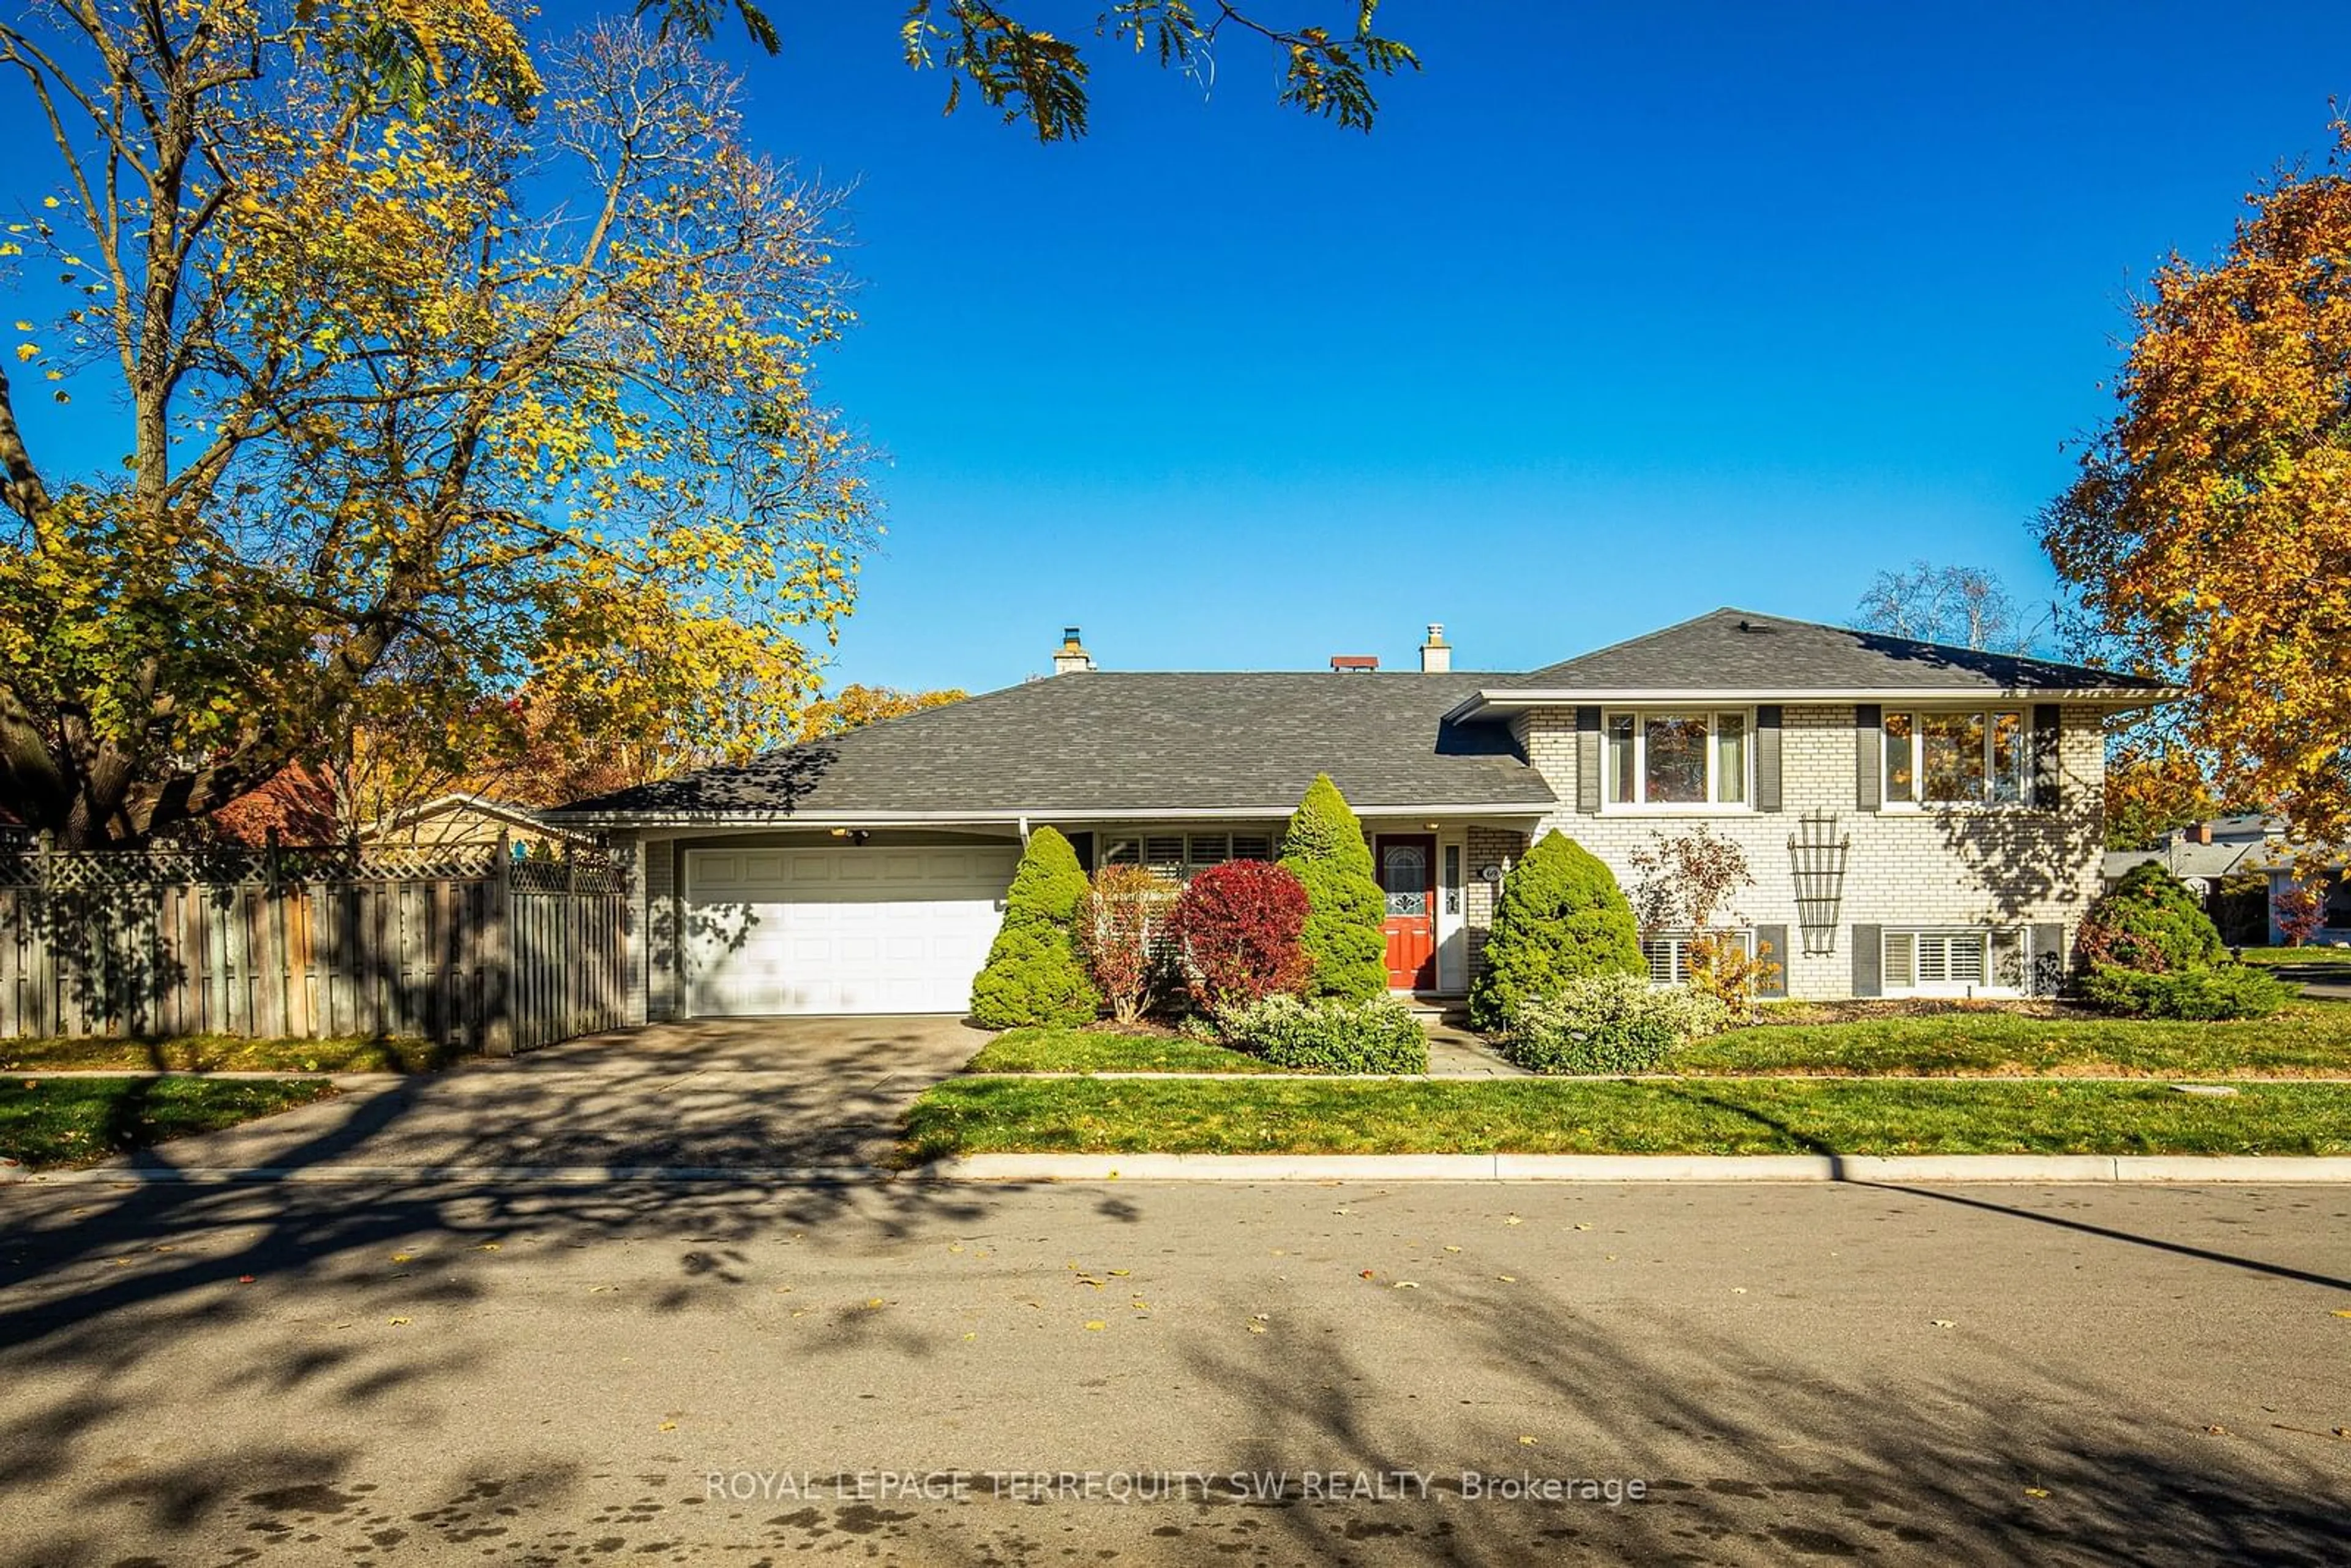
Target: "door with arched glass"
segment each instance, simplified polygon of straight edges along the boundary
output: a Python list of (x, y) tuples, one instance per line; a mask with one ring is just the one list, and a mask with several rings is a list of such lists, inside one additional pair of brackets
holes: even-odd
[(1377, 875), (1385, 903), (1386, 964), (1389, 987), (1395, 990), (1433, 990), (1435, 987), (1435, 841), (1432, 835), (1383, 835), (1377, 837), (1374, 855)]

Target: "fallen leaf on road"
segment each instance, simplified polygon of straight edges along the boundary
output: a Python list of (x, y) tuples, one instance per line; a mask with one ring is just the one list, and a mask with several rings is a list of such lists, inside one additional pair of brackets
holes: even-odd
[(881, 1298), (871, 1298), (864, 1304), (869, 1309), (881, 1309), (886, 1304), (884, 1300)]
[(1084, 1327), (1088, 1332), (1099, 1332), (1106, 1329), (1106, 1322), (1100, 1320), (1092, 1320), (1085, 1322)]
[(2339, 1318), (2351, 1319), (2351, 1309), (2338, 1309), (2332, 1310), (2332, 1314)]
[(413, 1255), (406, 1253), (394, 1253), (389, 1256), (391, 1260), (397, 1263), (403, 1263), (413, 1260)]
[(1520, 1217), (1513, 1213), (1506, 1216), (1503, 1220), (1503, 1224), (1514, 1226), (1519, 1225), (1523, 1222)]
[(1462, 1249), (1460, 1247), (1448, 1244), (1442, 1249), (1447, 1252), (1451, 1253), (1459, 1253)]
[(965, 1250), (961, 1243), (950, 1243), (947, 1248), (948, 1252), (959, 1254)]
[(1252, 1322), (1248, 1325), (1249, 1332), (1255, 1333), (1264, 1333), (1268, 1332), (1266, 1324)]
[(1576, 1230), (1588, 1230), (1592, 1228), (1590, 1224), (1586, 1222), (1577, 1222), (1572, 1228)]
[(394, 1316), (388, 1320), (390, 1324), (393, 1326), (409, 1325), (413, 1320), (406, 1316)]
[(589, 1293), (607, 1292), (612, 1291), (616, 1288), (607, 1284), (589, 1287)]
[(1494, 1278), (1502, 1282), (1517, 1282), (1516, 1277), (1505, 1274), (1499, 1274)]
[(256, 1276), (248, 1274), (239, 1276), (238, 1283), (248, 1284), (256, 1282)]
[(676, 1430), (678, 1424), (674, 1421), (666, 1421), (660, 1423), (658, 1429), (664, 1432)]
[(1374, 1270), (1367, 1269), (1360, 1271), (1359, 1277), (1365, 1280), (1370, 1280), (1375, 1277)]
[(1940, 1329), (1949, 1329), (1956, 1326), (1953, 1320), (1934, 1319), (1930, 1320), (1931, 1325)]
[(1420, 1288), (1416, 1281), (1398, 1281), (1394, 1283), (1394, 1288), (1399, 1290), (1416, 1290)]
[(1536, 1446), (1539, 1440), (1534, 1437), (1527, 1435), (1521, 1435), (1518, 1440), (1523, 1446)]
[(496, 1242), (486, 1242), (479, 1245), (476, 1249), (487, 1251), (494, 1251), (501, 1249), (501, 1244)]
[(2023, 1489), (2025, 1495), (2036, 1498), (2048, 1498), (2051, 1494), (2047, 1489), (2033, 1487)]
[(2231, 1435), (2225, 1427), (2219, 1425), (2207, 1425), (2203, 1429), (2208, 1435), (2223, 1436)]
[(1112, 1277), (1123, 1278), (1131, 1276), (1131, 1270), (1123, 1269), (1114, 1269), (1106, 1271)]
[(976, 1332), (967, 1332), (963, 1336), (964, 1340), (968, 1341), (974, 1341), (977, 1337)]
[(1740, 1294), (1748, 1293), (1747, 1289), (1743, 1287), (1733, 1287), (1730, 1293)]

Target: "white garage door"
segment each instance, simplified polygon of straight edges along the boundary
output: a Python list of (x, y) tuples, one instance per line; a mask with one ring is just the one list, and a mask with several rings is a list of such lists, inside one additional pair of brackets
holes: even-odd
[(689, 1009), (697, 1016), (864, 1013), (962, 1013), (1001, 919), (1001, 904), (1018, 860), (1018, 847), (868, 847), (837, 849), (694, 851), (687, 852), (685, 952)]

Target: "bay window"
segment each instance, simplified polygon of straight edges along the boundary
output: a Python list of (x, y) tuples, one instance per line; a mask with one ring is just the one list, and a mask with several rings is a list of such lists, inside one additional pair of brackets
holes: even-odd
[(1750, 719), (1746, 712), (1695, 711), (1620, 712), (1607, 715), (1604, 733), (1605, 754), (1603, 774), (1608, 803), (1619, 806), (1744, 806), (1749, 800)]

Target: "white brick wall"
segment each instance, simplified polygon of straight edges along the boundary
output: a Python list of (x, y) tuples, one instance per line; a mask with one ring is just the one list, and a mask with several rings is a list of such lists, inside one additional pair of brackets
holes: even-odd
[[(1843, 704), (1784, 706), (1782, 737), (1782, 810), (1679, 815), (1646, 811), (1585, 815), (1575, 812), (1577, 740), (1573, 709), (1545, 709), (1528, 714), (1520, 735), (1530, 760), (1565, 805), (1542, 821), (1539, 832), (1557, 829), (1601, 858), (1629, 889), (1635, 876), (1629, 856), (1656, 831), (1672, 836), (1700, 821), (1743, 848), (1757, 883), (1733, 902), (1747, 924), (1786, 924), (1791, 951), (1780, 956), (1792, 998), (1831, 998), (1852, 995), (1851, 927), (1855, 925), (2064, 925), (2068, 950), (2081, 912), (2097, 892), (2105, 744), (2098, 709), (2069, 706), (2063, 711), (2059, 751), (2062, 777), (2060, 810), (1859, 810), (1854, 707)], [(1806, 954), (1798, 919), (1789, 841), (1805, 812), (1834, 813), (1837, 835), (1851, 839), (1833, 953)], [(1491, 904), (1472, 898), (1468, 909), (1473, 960), (1481, 952)]]

